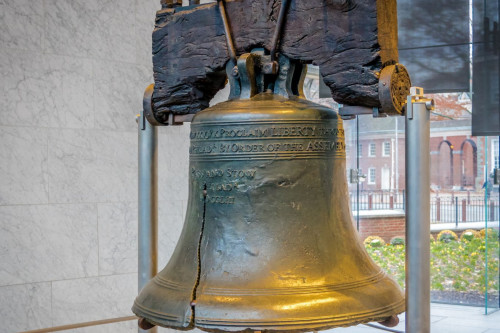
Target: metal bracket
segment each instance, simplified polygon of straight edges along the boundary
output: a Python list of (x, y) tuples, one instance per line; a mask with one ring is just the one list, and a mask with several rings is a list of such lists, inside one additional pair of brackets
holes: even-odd
[(342, 119), (345, 120), (355, 119), (357, 115), (367, 115), (371, 114), (374, 118), (386, 117), (387, 115), (379, 112), (379, 108), (375, 107), (371, 108), (369, 107), (359, 106), (347, 105), (339, 104), (339, 113)]
[(363, 182), (366, 180), (367, 176), (363, 174), (362, 173), (360, 169), (349, 169), (349, 183), (352, 184), (358, 184)]
[(411, 87), (410, 89), (410, 93), (407, 97), (407, 102), (405, 106), (407, 117), (409, 120), (413, 119), (413, 104), (421, 102), (420, 103), (424, 102), (426, 106), (427, 110), (432, 111), (435, 107), (434, 100), (432, 99), (425, 98), (423, 88), (419, 87)]
[[(140, 115), (144, 115), (143, 122), (147, 121), (153, 126), (169, 126), (181, 125), (185, 122), (191, 122), (195, 114), (178, 115), (171, 113), (166, 114), (166, 119), (162, 122), (157, 119), (153, 110), (152, 103), (152, 97), (154, 89), (154, 84), (150, 84), (145, 90), (143, 98), (143, 108), (140, 112)], [(145, 129), (145, 123), (142, 124), (142, 129)]]

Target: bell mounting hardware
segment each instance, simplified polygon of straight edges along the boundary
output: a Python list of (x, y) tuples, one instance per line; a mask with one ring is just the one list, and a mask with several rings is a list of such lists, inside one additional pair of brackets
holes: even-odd
[[(374, 108), (377, 116), (402, 114), (404, 103), (410, 87), (409, 77), (403, 65), (398, 64), (396, 0), (335, 0), (331, 1), (315, 0), (303, 1), (289, 0), (284, 4), (278, 0), (229, 0), (200, 5), (192, 1), (190, 6), (181, 7), (179, 1), (164, 1), (162, 9), (157, 12), (155, 28), (153, 34), (153, 59), (155, 82), (151, 100), (151, 113), (147, 115), (150, 122), (156, 125), (174, 124), (177, 117), (182, 122), (193, 118), (184, 115), (194, 114), (208, 107), (209, 102), (224, 85), (229, 77), (226, 73), (226, 64), (234, 62), (236, 58), (257, 48), (267, 49), (268, 54), (285, 56), (293, 63), (318, 65), (324, 81), (330, 87), (333, 99), (344, 106), (340, 113), (347, 118), (353, 115), (366, 113)], [(272, 58), (266, 70), (272, 72), (277, 60)]]

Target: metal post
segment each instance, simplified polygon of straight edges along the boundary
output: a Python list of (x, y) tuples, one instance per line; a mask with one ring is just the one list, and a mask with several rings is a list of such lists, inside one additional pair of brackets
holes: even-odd
[(360, 169), (359, 142), (359, 114), (356, 118), (356, 167), (357, 173), (356, 194), (357, 197), (356, 202), (356, 208), (357, 212), (356, 219), (356, 227), (358, 232), (359, 232), (360, 224), (360, 215), (359, 217), (360, 209), (360, 203), (359, 205), (360, 195), (359, 177), (361, 174)]
[(423, 97), (423, 92), (421, 88), (411, 88), (410, 96), (408, 96), (406, 114), (406, 217), (406, 238), (407, 242), (406, 251), (406, 333), (425, 333), (430, 332), (430, 198), (430, 152), (429, 148), (430, 126), (430, 110), (434, 102)]
[[(467, 220), (467, 201), (466, 199), (462, 199), (462, 222), (466, 222)], [(457, 226), (458, 228), (458, 225)]]
[[(138, 247), (138, 287), (139, 291), (144, 287), (146, 283), (156, 275), (157, 271), (157, 226), (158, 214), (157, 181), (157, 159), (158, 155), (157, 144), (157, 128), (151, 125), (145, 116), (145, 111), (143, 108), (138, 119), (138, 162), (139, 166), (138, 181)], [(144, 108), (150, 108), (152, 85), (146, 89), (144, 97)], [(147, 331), (139, 328), (137, 332), (143, 332), (156, 333), (158, 329), (154, 328)]]
[[(499, 228), (500, 226), (500, 183), (499, 185), (499, 195), (498, 216)], [(500, 135), (498, 138), (498, 154), (500, 160)], [(500, 285), (500, 269), (498, 272), (498, 285)], [(498, 167), (499, 169), (497, 172), (500, 172), (500, 164), (498, 165), (494, 167)], [(500, 298), (499, 296), (498, 305), (500, 309)], [(500, 234), (499, 237), (496, 242), (500, 242)], [(498, 254), (500, 258), (500, 245), (499, 247), (499, 251)], [(499, 63), (500, 61), (500, 56), (499, 58)], [(500, 8), (499, 9), (500, 11)]]
[(402, 194), (403, 201), (402, 199), (403, 203), (403, 211), (407, 212), (406, 211), (406, 191), (404, 188), (402, 191), (403, 196)]

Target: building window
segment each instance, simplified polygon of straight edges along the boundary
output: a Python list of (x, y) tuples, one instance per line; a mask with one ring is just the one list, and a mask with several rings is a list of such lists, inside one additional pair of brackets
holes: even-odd
[(371, 157), (375, 157), (376, 155), (376, 144), (374, 143), (370, 143), (369, 146), (369, 156)]
[(358, 155), (361, 156), (362, 156), (362, 144), (360, 144), (362, 143), (358, 144)]
[(369, 168), (368, 171), (368, 184), (375, 184), (376, 182), (376, 169), (374, 168)]
[(492, 149), (493, 168), (500, 168), (500, 162), (499, 143), (500, 143), (498, 139), (494, 140), (492, 140)]
[(390, 156), (391, 148), (391, 142), (387, 142), (389, 141), (385, 142), (384, 141), (383, 148), (383, 156)]

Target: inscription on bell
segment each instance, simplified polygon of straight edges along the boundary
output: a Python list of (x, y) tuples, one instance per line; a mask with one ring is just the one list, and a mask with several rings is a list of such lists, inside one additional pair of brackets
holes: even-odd
[(234, 168), (221, 169), (217, 168), (213, 169), (199, 169), (192, 167), (191, 172), (192, 176), (196, 179), (206, 179), (224, 177), (236, 179), (253, 179), (256, 173), (256, 169), (232, 169)]
[(191, 174), (194, 179), (196, 179), (200, 189), (206, 189), (208, 193), (207, 198), (207, 204), (215, 204), (230, 205), (235, 203), (236, 198), (235, 196), (238, 189), (238, 185), (254, 179), (257, 171), (256, 169), (243, 169), (227, 168), (223, 169), (219, 168), (202, 169), (193, 167), (191, 170)]
[(235, 156), (239, 155), (252, 156), (259, 158), (277, 158), (281, 156), (289, 158), (292, 153), (297, 159), (301, 156), (309, 158), (327, 156), (338, 156), (343, 157), (345, 153), (344, 132), (342, 124), (333, 119), (317, 125), (300, 126), (286, 123), (280, 125), (274, 124), (264, 125), (256, 123), (247, 123), (243, 126), (239, 124), (223, 126), (219, 124), (192, 124), (190, 153), (192, 157), (197, 156), (201, 157), (214, 158), (218, 156)]
[(207, 202), (210, 204), (234, 204), (235, 200), (235, 197), (231, 196), (214, 196), (208, 195), (207, 198)]
[(336, 126), (331, 128), (324, 127), (304, 126), (285, 126), (283, 127), (269, 127), (247, 128), (228, 128), (206, 129), (202, 129), (191, 131), (190, 136), (191, 140), (223, 139), (242, 138), (258, 138), (281, 137), (313, 137), (336, 136), (344, 137), (344, 130)]

